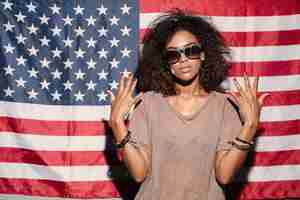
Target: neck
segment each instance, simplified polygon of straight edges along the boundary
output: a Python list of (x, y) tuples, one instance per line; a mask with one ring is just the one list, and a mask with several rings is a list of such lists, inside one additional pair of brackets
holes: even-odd
[(204, 89), (199, 83), (199, 78), (197, 75), (196, 77), (189, 81), (176, 81), (176, 86), (175, 84), (176, 90), (177, 95), (182, 96), (199, 96), (207, 94), (207, 93)]

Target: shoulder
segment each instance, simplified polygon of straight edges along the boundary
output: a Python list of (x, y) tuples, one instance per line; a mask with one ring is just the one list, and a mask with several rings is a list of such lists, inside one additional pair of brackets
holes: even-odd
[(238, 108), (237, 106), (234, 102), (230, 97), (230, 95), (223, 93), (219, 92), (215, 92), (214, 91), (215, 95), (216, 104), (226, 110), (227, 109), (232, 110), (236, 110), (237, 112)]
[(147, 103), (152, 102), (159, 101), (159, 100), (162, 96), (161, 94), (153, 91), (148, 91), (144, 93), (142, 99), (144, 101)]

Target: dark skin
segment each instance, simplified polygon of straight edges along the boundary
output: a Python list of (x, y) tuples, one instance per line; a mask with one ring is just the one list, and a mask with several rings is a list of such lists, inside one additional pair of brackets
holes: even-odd
[[(201, 53), (200, 59), (190, 59), (182, 55), (178, 62), (169, 66), (171, 73), (183, 82), (188, 82), (188, 84), (175, 83), (177, 94), (173, 96), (166, 97), (170, 105), (178, 112), (185, 116), (191, 116), (204, 105), (207, 100), (208, 94), (199, 83), (199, 68), (203, 59), (205, 59), (204, 53)], [(231, 93), (234, 100), (239, 107), (240, 113), (243, 119), (244, 124), (240, 133), (239, 138), (249, 142), (253, 140), (254, 136), (259, 124), (260, 113), (264, 100), (269, 94), (264, 94), (258, 97), (257, 93), (258, 83), (258, 78), (257, 76), (251, 84), (249, 79), (245, 74), (242, 86), (235, 78), (234, 83), (237, 93)], [(112, 108), (110, 118), (110, 123), (115, 137), (118, 143), (124, 138), (127, 133), (124, 116), (130, 111), (134, 104), (142, 98), (142, 92), (133, 98), (133, 92), (137, 82), (131, 74), (129, 77), (122, 77), (115, 97), (111, 92), (109, 92), (112, 100)], [(216, 152), (215, 161), (215, 167), (216, 177), (221, 184), (226, 184), (230, 182), (232, 178), (241, 167), (247, 155), (247, 151), (242, 151), (236, 148), (229, 150), (221, 150)], [(136, 148), (128, 142), (122, 150), (124, 160), (131, 174), (136, 181), (141, 182), (145, 179), (149, 170), (151, 163), (151, 147), (146, 145)], [(198, 43), (196, 37), (187, 31), (177, 31), (167, 45), (165, 49), (181, 47), (194, 43)]]

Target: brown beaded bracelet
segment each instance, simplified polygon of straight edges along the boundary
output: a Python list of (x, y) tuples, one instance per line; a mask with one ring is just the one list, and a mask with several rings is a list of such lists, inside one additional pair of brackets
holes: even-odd
[(127, 131), (127, 135), (122, 139), (120, 143), (117, 143), (115, 144), (117, 149), (122, 148), (130, 141), (131, 137), (131, 132), (129, 131)]
[(242, 144), (238, 144), (234, 141), (229, 141), (231, 142), (227, 142), (237, 149), (243, 151), (247, 151), (251, 150), (251, 148), (252, 146), (247, 144), (241, 145)]
[(235, 137), (235, 141), (236, 139), (237, 141), (242, 143), (245, 144), (252, 146), (254, 143), (253, 141), (249, 142), (241, 139), (239, 137)]

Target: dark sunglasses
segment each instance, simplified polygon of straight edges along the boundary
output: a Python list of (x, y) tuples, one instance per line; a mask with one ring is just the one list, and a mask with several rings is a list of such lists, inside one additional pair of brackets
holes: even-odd
[(199, 44), (194, 44), (189, 46), (172, 49), (167, 49), (165, 53), (166, 60), (169, 65), (174, 64), (178, 62), (181, 58), (182, 54), (186, 55), (184, 56), (190, 59), (200, 59), (200, 54), (203, 50), (202, 46)]

